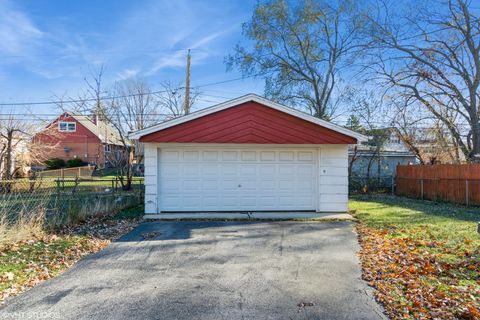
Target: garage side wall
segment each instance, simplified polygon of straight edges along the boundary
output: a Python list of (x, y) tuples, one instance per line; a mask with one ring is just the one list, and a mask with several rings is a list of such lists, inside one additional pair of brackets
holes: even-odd
[(320, 212), (344, 212), (348, 211), (348, 145), (324, 145), (320, 147), (319, 158), (319, 193), (320, 191), (318, 210)]
[(145, 214), (154, 214), (158, 213), (157, 193), (158, 179), (159, 178), (157, 174), (158, 170), (158, 149), (156, 144), (149, 143), (145, 143), (144, 150), (144, 163), (145, 171), (144, 169), (145, 177), (144, 183), (145, 187)]

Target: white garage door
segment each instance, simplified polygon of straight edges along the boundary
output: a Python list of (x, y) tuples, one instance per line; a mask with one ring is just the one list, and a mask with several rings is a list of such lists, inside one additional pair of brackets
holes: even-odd
[(160, 151), (159, 176), (159, 204), (161, 211), (260, 211), (283, 210), (315, 210), (317, 195), (317, 150), (305, 150), (275, 149), (269, 150), (241, 149), (195, 149), (191, 148), (179, 149), (162, 149)]

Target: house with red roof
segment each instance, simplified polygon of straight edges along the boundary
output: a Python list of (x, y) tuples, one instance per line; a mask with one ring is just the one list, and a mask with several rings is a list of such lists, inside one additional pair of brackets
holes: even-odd
[(114, 152), (118, 152), (125, 149), (122, 138), (117, 129), (105, 121), (94, 115), (92, 117), (65, 112), (46, 126), (44, 130), (35, 135), (32, 143), (45, 145), (45, 152), (39, 158), (43, 159), (58, 158), (62, 159), (66, 161), (78, 158), (89, 164), (96, 165), (100, 167), (107, 167), (111, 166), (110, 155)]

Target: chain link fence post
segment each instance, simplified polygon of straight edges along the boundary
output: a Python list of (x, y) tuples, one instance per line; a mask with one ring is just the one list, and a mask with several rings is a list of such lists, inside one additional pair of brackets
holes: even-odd
[(395, 177), (393, 174), (391, 177), (391, 195), (393, 196), (395, 193)]

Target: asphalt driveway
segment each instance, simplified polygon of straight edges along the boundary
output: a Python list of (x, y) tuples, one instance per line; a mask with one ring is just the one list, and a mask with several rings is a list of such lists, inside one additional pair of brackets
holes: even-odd
[(87, 257), (59, 276), (35, 287), (22, 295), (8, 300), (0, 310), (0, 319), (221, 319), (383, 319), (382, 310), (374, 301), (371, 290), (360, 278), (360, 268), (356, 252), (359, 248), (351, 222), (232, 222), (151, 222), (142, 224), (129, 234), (100, 252)]

